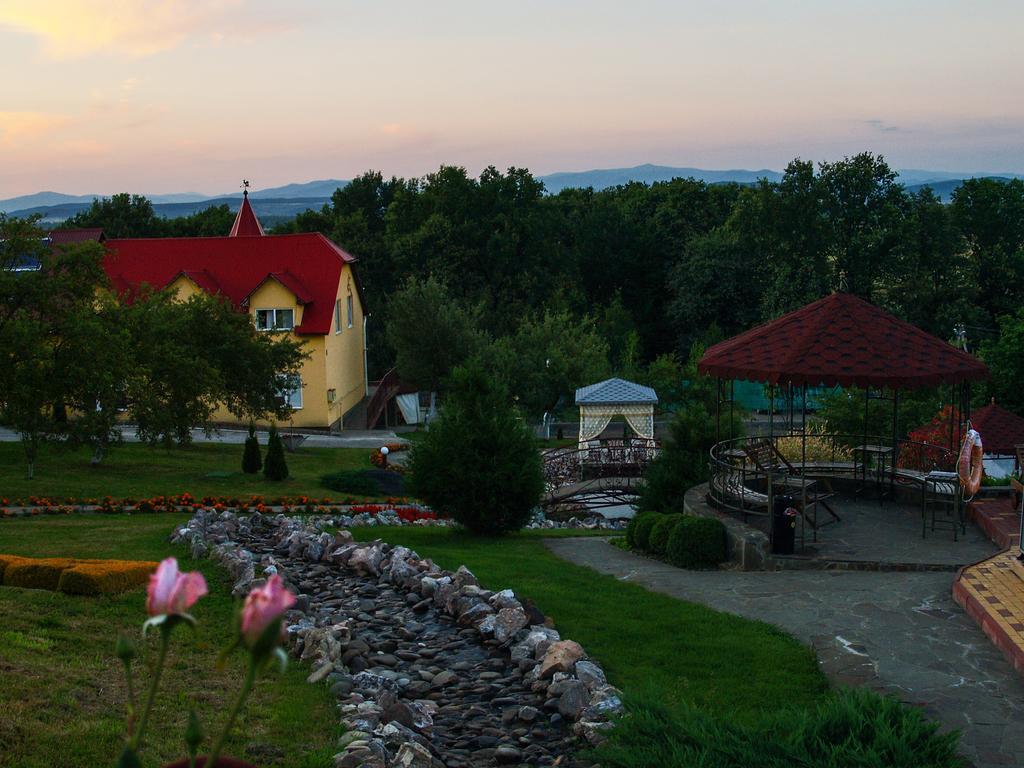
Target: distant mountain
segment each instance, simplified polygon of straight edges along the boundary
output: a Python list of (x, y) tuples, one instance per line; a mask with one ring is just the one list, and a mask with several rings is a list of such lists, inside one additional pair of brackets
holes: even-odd
[(293, 183), (282, 186), (254, 191), (249, 194), (251, 199), (271, 198), (276, 199), (305, 198), (318, 198), (329, 199), (337, 189), (345, 187), (349, 183), (347, 180), (328, 179), (312, 181), (305, 183)]
[[(328, 198), (317, 197), (275, 198), (255, 198), (251, 197), (253, 209), (264, 225), (269, 225), (287, 219), (293, 218), (299, 213), (312, 208), (320, 208)], [(169, 218), (188, 216), (212, 206), (227, 205), (232, 211), (236, 211), (240, 205), (241, 195), (237, 197), (220, 197), (181, 202), (153, 203), (154, 212), (159, 216)], [(91, 197), (89, 202), (67, 202), (56, 205), (38, 206), (12, 211), (11, 214), (21, 218), (40, 213), (43, 223), (52, 224), (61, 222), (88, 208), (91, 204)]]
[(89, 195), (78, 196), (49, 191), (43, 191), (38, 193), (16, 197), (0, 201), (0, 213), (6, 213), (22, 209), (28, 209), (43, 206), (54, 206), (69, 203), (83, 202), (87, 203), (91, 202), (93, 196)]
[[(538, 177), (552, 195), (566, 188), (588, 188), (603, 189), (633, 182), (651, 183), (679, 178), (692, 178), (712, 184), (727, 183), (752, 184), (763, 178), (776, 182), (783, 177), (780, 172), (766, 169), (756, 170), (710, 170), (688, 167), (674, 167), (646, 164), (630, 168), (608, 169), (554, 173)], [(337, 179), (325, 179), (258, 190), (249, 193), (257, 214), (279, 221), (307, 209), (318, 209), (328, 202), (336, 189), (345, 187), (349, 181)], [(47, 191), (0, 201), (0, 212), (23, 216), (39, 212), (47, 223), (59, 222), (87, 208), (98, 195), (73, 195)], [(898, 170), (898, 180), (910, 191), (917, 191), (928, 185), (943, 200), (947, 201), (966, 178), (993, 178), (1004, 181), (1024, 176), (1012, 173), (988, 174), (961, 173), (915, 169)], [(241, 191), (218, 195), (205, 195), (198, 193), (176, 193), (147, 195), (159, 216), (172, 217), (189, 215), (212, 205), (228, 204), (235, 211), (242, 196)]]
[[(922, 183), (912, 184), (906, 184), (906, 190), (909, 192), (918, 192), (925, 188), (930, 188), (937, 197), (944, 202), (948, 202), (953, 194), (963, 183), (967, 179), (963, 178), (952, 178), (943, 180), (930, 180)], [(1022, 176), (1014, 175), (993, 175), (991, 176), (978, 176), (970, 178), (983, 178), (1005, 183)]]
[(632, 182), (652, 183), (671, 180), (675, 178), (692, 178), (709, 183), (723, 183), (734, 182), (744, 184), (752, 184), (763, 178), (776, 182), (783, 177), (780, 172), (764, 169), (756, 171), (748, 170), (706, 170), (697, 168), (660, 166), (649, 164), (645, 164), (631, 168), (603, 169), (575, 172), (560, 172), (538, 177), (545, 185), (546, 190), (553, 195), (567, 188), (585, 188), (592, 187), (599, 190)]

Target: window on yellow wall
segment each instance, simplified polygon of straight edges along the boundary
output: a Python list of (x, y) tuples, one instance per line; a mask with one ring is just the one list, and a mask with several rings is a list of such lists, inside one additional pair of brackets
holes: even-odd
[(334, 312), (335, 333), (339, 335), (342, 331), (341, 312), (341, 302), (339, 298), (335, 303)]
[(255, 318), (256, 328), (261, 331), (284, 330), (292, 330), (294, 326), (294, 311), (291, 309), (257, 309), (255, 312)]
[(354, 319), (354, 313), (353, 298), (351, 294), (348, 294), (347, 299), (347, 325), (350, 329), (353, 325)]
[(279, 382), (278, 397), (293, 410), (302, 409), (303, 405), (302, 394), (302, 381), (299, 375), (280, 377)]

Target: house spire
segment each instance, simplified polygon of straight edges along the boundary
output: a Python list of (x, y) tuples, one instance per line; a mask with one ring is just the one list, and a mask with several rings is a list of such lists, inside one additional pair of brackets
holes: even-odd
[(231, 229), (229, 236), (233, 237), (240, 236), (260, 236), (264, 235), (264, 231), (251, 206), (248, 200), (248, 192), (249, 180), (243, 180), (243, 200)]

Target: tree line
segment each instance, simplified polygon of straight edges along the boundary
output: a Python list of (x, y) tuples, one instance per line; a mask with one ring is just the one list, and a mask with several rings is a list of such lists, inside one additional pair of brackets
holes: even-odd
[(111, 288), (102, 267), (104, 247), (96, 242), (52, 249), (34, 221), (0, 216), (0, 389), (0, 421), (20, 433), (30, 477), (41, 445), (49, 441), (62, 446), (90, 446), (94, 464), (121, 441), (120, 422), (126, 420), (136, 424), (140, 438), (151, 443), (189, 443), (194, 427), (204, 427), (221, 404), (239, 418), (285, 417), (289, 410), (279, 395), (281, 376), (297, 373), (304, 356), (298, 344), (287, 337), (258, 333), (248, 317), (217, 296), (198, 295), (179, 302), (170, 291), (142, 291), (119, 296)]
[[(565, 400), (575, 387), (613, 372), (673, 390), (695, 344), (707, 345), (828, 294), (844, 280), (851, 291), (942, 338), (953, 339), (955, 326), (963, 325), (971, 344), (994, 368), (989, 394), (1024, 412), (1024, 394), (1014, 384), (1024, 369), (1018, 349), (1005, 340), (1024, 333), (1024, 181), (966, 180), (945, 204), (929, 189), (907, 192), (881, 156), (865, 153), (833, 162), (791, 161), (779, 182), (713, 185), (687, 178), (652, 184), (632, 183), (604, 190), (567, 189), (550, 196), (528, 170), (488, 168), (475, 178), (460, 167), (445, 166), (422, 178), (388, 178), (371, 170), (335, 192), (323, 209), (304, 212), (272, 232), (320, 231), (356, 256), (370, 306), (370, 374), (379, 376), (397, 363), (402, 376), (425, 388), (438, 388), (454, 364), (480, 354), (533, 418)], [(119, 209), (136, 207), (139, 217), (104, 209), (102, 200), (67, 224), (105, 227), (109, 236), (145, 235), (154, 224), (142, 199), (121, 196)], [(180, 234), (204, 234), (215, 219), (196, 214)], [(230, 229), (230, 214), (220, 214), (219, 235)]]

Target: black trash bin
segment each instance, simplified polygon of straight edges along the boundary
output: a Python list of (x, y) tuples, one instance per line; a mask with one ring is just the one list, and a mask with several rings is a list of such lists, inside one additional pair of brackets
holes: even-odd
[(776, 554), (789, 555), (794, 554), (796, 520), (797, 516), (796, 501), (792, 496), (774, 496), (772, 520), (771, 541), (772, 552)]

